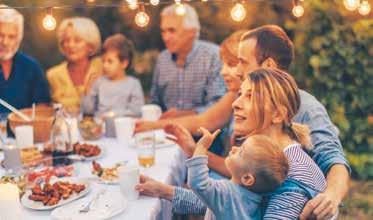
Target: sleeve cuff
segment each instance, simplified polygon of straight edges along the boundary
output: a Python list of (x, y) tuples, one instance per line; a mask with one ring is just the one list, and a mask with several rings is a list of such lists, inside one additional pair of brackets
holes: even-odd
[(195, 166), (203, 165), (207, 165), (208, 163), (208, 156), (196, 156), (186, 160), (186, 166), (189, 168)]
[(337, 159), (333, 158), (332, 160), (327, 161), (320, 165), (320, 169), (321, 169), (325, 176), (327, 176), (327, 174), (332, 166), (338, 164), (344, 165), (348, 171), (351, 176), (351, 168), (347, 161), (346, 161), (342, 159)]

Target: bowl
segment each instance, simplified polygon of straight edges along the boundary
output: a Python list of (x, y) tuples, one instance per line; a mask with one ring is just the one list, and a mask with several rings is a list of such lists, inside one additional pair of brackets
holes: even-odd
[[(46, 106), (39, 106), (35, 108), (35, 120), (29, 122), (24, 120), (20, 117), (14, 113), (10, 113), (8, 116), (8, 119), (10, 127), (13, 133), (15, 133), (15, 127), (23, 125), (29, 125), (33, 126), (34, 137), (34, 141), (37, 142), (44, 142), (49, 140), (50, 138), (50, 133), (54, 117), (54, 111), (52, 107)], [(25, 114), (31, 118), (32, 113), (32, 109), (30, 108), (26, 108), (28, 109), (21, 109), (20, 111)]]
[(79, 131), (82, 137), (86, 140), (97, 140), (101, 138), (103, 134), (103, 122), (102, 120), (98, 118), (88, 117), (84, 117), (79, 123)]

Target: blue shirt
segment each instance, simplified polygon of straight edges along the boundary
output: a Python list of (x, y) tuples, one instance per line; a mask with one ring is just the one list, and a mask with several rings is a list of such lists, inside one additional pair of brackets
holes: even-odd
[[(2, 70), (0, 70), (0, 98), (4, 100), (16, 108), (19, 109), (31, 107), (33, 103), (50, 103), (50, 98), (49, 87), (46, 79), (42, 69), (38, 63), (32, 58), (18, 51), (13, 58), (12, 68), (8, 80), (4, 80), (4, 75)], [(11, 112), (0, 104), (0, 113), (6, 113)]]
[(206, 204), (208, 208), (205, 216), (205, 220), (219, 219), (223, 220), (230, 219), (240, 219), (244, 220), (257, 219), (261, 219), (261, 210), (260, 208), (262, 197), (244, 187), (234, 183), (226, 179), (216, 180), (209, 177), (207, 164), (208, 160), (208, 156), (198, 156), (187, 160), (186, 164), (188, 168), (188, 184), (200, 199)]
[(326, 177), (329, 170), (332, 166), (336, 164), (340, 164), (345, 165), (347, 169), (351, 172), (351, 169), (343, 151), (342, 145), (339, 139), (339, 131), (335, 125), (331, 121), (327, 112), (325, 108), (315, 97), (303, 90), (299, 90), (301, 102), (298, 112), (293, 119), (293, 121), (299, 123), (307, 125), (310, 129), (313, 148), (310, 153), (312, 158), (320, 168)]
[(151, 102), (160, 105), (164, 112), (171, 108), (176, 108), (182, 110), (193, 110), (199, 113), (205, 111), (207, 107), (211, 105), (224, 95), (226, 90), (223, 78), (220, 76), (221, 62), (219, 58), (219, 46), (204, 41), (196, 40), (191, 51), (186, 58), (184, 67), (177, 66), (169, 51), (165, 50), (158, 57), (154, 72), (151, 93)]

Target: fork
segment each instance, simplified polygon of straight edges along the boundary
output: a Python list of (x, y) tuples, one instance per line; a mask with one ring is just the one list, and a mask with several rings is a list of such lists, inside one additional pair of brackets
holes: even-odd
[(83, 205), (82, 206), (79, 210), (80, 213), (86, 213), (90, 211), (90, 207), (93, 202), (97, 200), (100, 196), (106, 192), (106, 189), (101, 189), (92, 199), (85, 204)]

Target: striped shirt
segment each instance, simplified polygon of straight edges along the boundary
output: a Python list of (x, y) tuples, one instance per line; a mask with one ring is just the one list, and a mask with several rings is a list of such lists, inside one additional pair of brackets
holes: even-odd
[(190, 53), (187, 55), (184, 67), (177, 66), (168, 50), (164, 50), (159, 56), (154, 71), (151, 92), (151, 102), (160, 105), (164, 112), (171, 108), (176, 108), (182, 110), (194, 110), (199, 113), (204, 111), (226, 93), (225, 83), (220, 75), (221, 63), (219, 56), (219, 46), (205, 41), (196, 40)]
[[(327, 185), (326, 180), (321, 170), (302, 148), (299, 144), (294, 144), (285, 148), (284, 152), (288, 159), (289, 163), (289, 172), (287, 178), (295, 179), (308, 186), (316, 190), (321, 192), (325, 190)], [(301, 213), (305, 205), (309, 199), (308, 197), (298, 192), (283, 192), (283, 193), (270, 196), (265, 213), (263, 219), (297, 219)]]
[[(324, 191), (326, 188), (326, 181), (321, 171), (310, 157), (304, 151), (299, 144), (294, 144), (285, 148), (284, 152), (288, 159), (289, 163), (289, 168), (288, 178), (293, 178), (319, 191)], [(267, 219), (297, 219), (306, 203), (309, 199), (302, 194), (290, 192), (286, 192), (279, 195), (270, 196), (264, 218)], [(174, 213), (183, 214), (197, 214), (201, 215), (205, 213), (207, 208), (206, 206), (192, 190), (176, 187), (172, 203), (172, 209)]]

